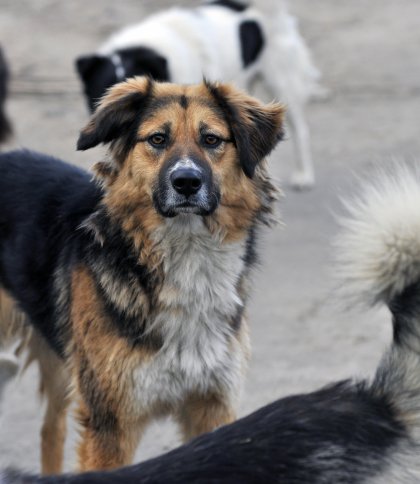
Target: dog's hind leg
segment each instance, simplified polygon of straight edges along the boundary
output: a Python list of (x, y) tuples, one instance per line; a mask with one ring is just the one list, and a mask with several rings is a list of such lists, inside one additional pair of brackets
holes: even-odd
[(5, 386), (17, 372), (19, 367), (17, 359), (12, 351), (7, 352), (3, 350), (16, 344), (19, 340), (21, 346), (24, 346), (31, 332), (30, 328), (26, 323), (24, 314), (18, 310), (15, 301), (4, 290), (0, 288), (0, 398)]
[(66, 432), (66, 422), (67, 410), (69, 403), (69, 376), (63, 361), (59, 358), (42, 338), (34, 332), (28, 344), (29, 358), (29, 362), (33, 360), (38, 362), (40, 373), (40, 388), (41, 394), (45, 397), (47, 404), (41, 431), (41, 466), (43, 474), (53, 474), (60, 473), (62, 470)]
[(185, 442), (197, 436), (215, 429), (219, 427), (233, 422), (236, 418), (236, 413), (232, 405), (219, 396), (201, 396), (196, 395), (189, 398), (183, 405), (177, 416)]
[[(43, 338), (34, 331), (27, 322), (25, 315), (18, 309), (15, 300), (5, 291), (0, 288), (0, 348), (18, 343), (16, 354), (20, 354), (27, 350), (26, 368), (31, 362), (35, 361), (39, 364), (41, 393), (46, 397), (47, 407), (41, 432), (42, 473), (51, 474), (60, 472), (62, 467), (64, 442), (66, 433), (66, 411), (68, 404), (67, 388), (69, 379), (64, 366), (64, 362), (56, 355)], [(17, 364), (12, 357), (4, 361), (0, 360), (0, 394), (2, 385), (1, 377), (3, 366), (8, 369), (9, 378), (17, 369)]]
[(261, 72), (263, 81), (276, 99), (287, 104), (288, 118), (296, 151), (296, 159), (297, 167), (291, 178), (291, 185), (298, 189), (309, 188), (314, 185), (314, 172), (311, 153), (309, 130), (304, 111), (305, 106), (311, 97), (320, 93), (322, 89), (319, 85), (320, 72), (315, 66), (310, 52), (304, 40), (299, 31), (296, 19), (288, 13), (286, 8), (277, 8), (275, 14), (270, 16), (267, 24), (270, 34), (267, 47), (261, 61)]
[(310, 132), (305, 115), (305, 106), (306, 100), (293, 85), (293, 79), (282, 79), (281, 85), (278, 79), (273, 79), (263, 75), (262, 81), (266, 88), (275, 96), (276, 100), (280, 100), (285, 103), (287, 120), (291, 131), (291, 137), (293, 141), (295, 149), (296, 168), (291, 177), (291, 185), (297, 189), (305, 189), (310, 188), (314, 185), (315, 181), (310, 138)]
[(287, 117), (292, 133), (292, 137), (295, 147), (297, 168), (291, 176), (291, 183), (294, 188), (299, 189), (303, 189), (313, 187), (315, 180), (311, 150), (310, 135), (309, 130), (304, 113), (304, 108), (299, 101), (290, 101), (287, 105)]

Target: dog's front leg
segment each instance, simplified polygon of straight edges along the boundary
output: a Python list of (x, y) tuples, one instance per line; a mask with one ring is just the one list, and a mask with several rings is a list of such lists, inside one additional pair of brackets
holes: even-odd
[(83, 428), (81, 435), (81, 442), (78, 449), (79, 471), (103, 470), (111, 469), (131, 464), (142, 432), (145, 426), (145, 422), (128, 420), (124, 420), (111, 412), (102, 415), (95, 413), (95, 409), (90, 409), (83, 403), (81, 403), (78, 410), (78, 414)]
[(145, 423), (137, 411), (134, 401), (132, 376), (132, 369), (138, 365), (142, 358), (127, 342), (112, 331), (113, 326), (98, 297), (96, 285), (90, 272), (84, 267), (73, 272), (72, 315), (74, 342), (71, 348), (71, 364), (75, 391), (80, 402), (78, 412), (79, 420), (82, 426), (80, 445), (78, 449), (79, 468), (83, 471), (115, 468), (131, 463), (137, 445)]
[(236, 413), (231, 403), (226, 399), (221, 396), (209, 395), (204, 396), (193, 396), (189, 397), (179, 412), (177, 419), (182, 431), (185, 442), (199, 435), (213, 430), (218, 427), (231, 423), (236, 419)]

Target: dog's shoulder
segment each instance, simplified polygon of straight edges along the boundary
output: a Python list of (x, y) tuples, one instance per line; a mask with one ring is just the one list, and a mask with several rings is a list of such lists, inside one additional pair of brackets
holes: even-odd
[[(27, 150), (17, 150), (0, 155), (0, 199), (4, 208), (10, 204), (10, 208), (20, 212), (26, 207), (26, 211), (34, 213), (47, 210), (51, 221), (55, 214), (62, 220), (66, 220), (83, 217), (93, 211), (102, 196), (102, 189), (93, 181), (90, 173), (76, 166), (51, 156)], [(17, 192), (20, 196), (16, 197)]]

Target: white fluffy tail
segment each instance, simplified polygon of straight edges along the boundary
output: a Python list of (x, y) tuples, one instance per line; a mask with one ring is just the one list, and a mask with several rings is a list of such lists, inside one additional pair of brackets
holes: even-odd
[(371, 305), (381, 301), (389, 304), (395, 296), (399, 295), (410, 285), (420, 280), (420, 169), (407, 165), (399, 165), (391, 170), (382, 172), (366, 185), (358, 198), (346, 203), (349, 215), (341, 220), (343, 231), (337, 242), (338, 268), (339, 277), (343, 280), (345, 289)]

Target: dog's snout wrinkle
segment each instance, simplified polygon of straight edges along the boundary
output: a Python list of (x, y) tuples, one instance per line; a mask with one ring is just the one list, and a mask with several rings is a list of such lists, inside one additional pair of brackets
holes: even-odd
[(170, 179), (173, 187), (178, 193), (188, 197), (197, 193), (200, 189), (203, 183), (202, 176), (198, 170), (189, 168), (180, 168), (175, 171), (171, 174)]

